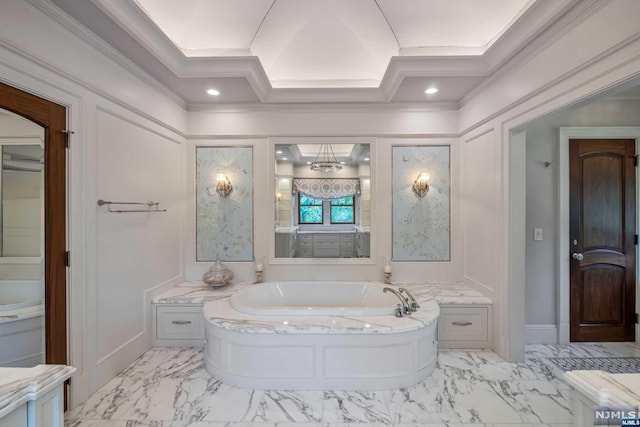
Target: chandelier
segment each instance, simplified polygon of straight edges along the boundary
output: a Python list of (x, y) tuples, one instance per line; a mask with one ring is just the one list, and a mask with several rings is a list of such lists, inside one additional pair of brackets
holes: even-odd
[(314, 160), (310, 165), (310, 169), (314, 171), (331, 172), (342, 170), (342, 165), (337, 161), (331, 145), (332, 144), (321, 144), (319, 151)]

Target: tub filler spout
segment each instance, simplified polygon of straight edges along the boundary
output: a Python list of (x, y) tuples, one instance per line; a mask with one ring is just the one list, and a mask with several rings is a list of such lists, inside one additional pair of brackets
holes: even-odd
[(420, 306), (417, 301), (409, 291), (405, 288), (399, 288), (398, 290), (401, 295), (404, 292), (407, 296), (409, 300), (410, 306), (410, 310), (413, 312), (417, 311), (417, 309), (421, 307)]
[(401, 293), (394, 289), (389, 287), (384, 287), (382, 292), (386, 293), (387, 291), (391, 292), (398, 297), (401, 302), (396, 310), (396, 317), (401, 317), (406, 314), (410, 314), (411, 308), (409, 302), (403, 297)]

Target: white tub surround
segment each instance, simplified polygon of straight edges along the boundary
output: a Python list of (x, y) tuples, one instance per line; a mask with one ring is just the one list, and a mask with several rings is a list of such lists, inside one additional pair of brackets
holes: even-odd
[[(419, 299), (421, 309), (399, 319), (392, 314), (362, 316), (340, 315), (340, 299), (331, 302), (335, 315), (326, 313), (309, 316), (297, 315), (298, 309), (292, 309), (291, 314), (281, 315), (253, 315), (234, 310), (229, 299), (206, 302), (204, 309), (207, 342), (205, 348), (205, 367), (212, 376), (228, 384), (242, 388), (260, 389), (315, 390), (382, 390), (406, 387), (424, 380), (435, 368), (437, 353), (436, 330), (439, 307), (434, 300)], [(267, 283), (257, 286), (249, 287), (235, 294), (242, 300), (242, 293), (257, 294), (264, 290), (278, 290), (277, 284)], [(323, 297), (331, 292), (312, 294), (314, 284), (300, 283), (298, 286), (326, 307)], [(387, 302), (395, 310), (395, 303), (390, 298)], [(298, 297), (298, 292), (289, 290), (289, 294)], [(364, 288), (373, 292), (375, 285), (370, 288)]]
[(584, 427), (594, 426), (594, 408), (604, 406), (614, 409), (628, 409), (635, 410), (636, 418), (640, 418), (639, 412), (640, 406), (640, 374), (612, 374), (601, 371), (569, 371), (564, 374), (564, 380), (573, 388), (574, 396), (574, 425)]
[[(395, 287), (405, 287), (418, 299), (433, 299), (440, 304), (440, 316), (438, 322), (438, 346), (444, 348), (491, 348), (491, 300), (465, 284), (457, 283), (404, 283), (391, 285)], [(205, 331), (202, 308), (206, 302), (229, 298), (229, 296), (248, 286), (253, 287), (250, 283), (238, 283), (219, 289), (214, 289), (199, 282), (189, 282), (175, 286), (152, 300), (153, 326), (153, 346), (205, 346)]]
[(170, 289), (152, 300), (152, 318), (153, 332), (152, 343), (153, 347), (164, 346), (175, 347), (192, 346), (202, 347), (205, 343), (205, 334), (204, 319), (202, 312), (204, 304), (209, 301), (228, 300), (230, 295), (250, 283), (233, 284), (222, 288), (213, 288), (200, 282), (192, 282), (178, 285)]
[(272, 282), (246, 288), (232, 295), (230, 300), (232, 308), (243, 313), (254, 315), (271, 315), (284, 316), (288, 315), (305, 316), (377, 316), (394, 315), (399, 299), (391, 293), (382, 292), (385, 285), (367, 282)]
[(64, 422), (63, 407), (63, 383), (75, 373), (75, 368), (62, 365), (40, 365), (30, 368), (0, 368), (0, 425), (37, 427), (42, 426), (62, 426)]

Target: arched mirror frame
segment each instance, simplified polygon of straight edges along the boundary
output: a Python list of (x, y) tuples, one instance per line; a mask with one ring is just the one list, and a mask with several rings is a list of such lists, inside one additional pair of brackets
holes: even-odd
[[(270, 223), (272, 227), (269, 237), (269, 246), (268, 255), (269, 263), (273, 264), (328, 265), (371, 265), (376, 264), (378, 256), (377, 251), (377, 241), (379, 232), (377, 222), (378, 215), (373, 207), (376, 206), (376, 179), (377, 167), (376, 138), (372, 137), (274, 137), (269, 139), (269, 196), (273, 207), (269, 209)], [(275, 256), (276, 239), (275, 235), (276, 215), (276, 165), (275, 146), (282, 144), (369, 144), (370, 150), (370, 204), (372, 208), (370, 214), (370, 256), (366, 258), (287, 258)]]

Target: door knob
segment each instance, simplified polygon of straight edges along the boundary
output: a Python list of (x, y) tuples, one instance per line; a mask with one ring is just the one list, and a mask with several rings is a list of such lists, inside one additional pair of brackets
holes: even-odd
[(572, 256), (572, 258), (577, 260), (579, 261), (583, 260), (584, 257), (582, 253), (573, 253)]

